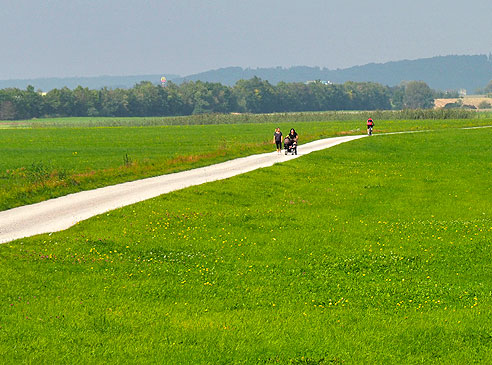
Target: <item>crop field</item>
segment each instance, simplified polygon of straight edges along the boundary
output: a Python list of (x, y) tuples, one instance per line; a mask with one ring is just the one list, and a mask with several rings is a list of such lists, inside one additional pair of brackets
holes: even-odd
[[(488, 363), (492, 361), (492, 253), (492, 165), (491, 128), (464, 130), (429, 124), (424, 127), (438, 130), (412, 134), (397, 134), (365, 138), (226, 180), (189, 188), (101, 215), (62, 232), (28, 238), (0, 245), (0, 360), (4, 363), (247, 363), (318, 364), (331, 363)], [(378, 128), (389, 130), (408, 127), (413, 123), (395, 125), (389, 122), (376, 124)], [(83, 154), (77, 146), (67, 142), (66, 152)], [(236, 137), (252, 141), (259, 125), (250, 133)], [(264, 125), (264, 142), (268, 141), (272, 125)], [(313, 130), (313, 136), (337, 132), (325, 129)], [(343, 124), (342, 130), (354, 129), (354, 125)], [(135, 149), (128, 154), (140, 158)], [(301, 136), (309, 133), (299, 127)]]
[(235, 124), (264, 124), (276, 123), (280, 120), (287, 123), (297, 123), (317, 121), (325, 122), (342, 121), (365, 121), (369, 115), (376, 120), (431, 120), (484, 119), (491, 118), (491, 113), (486, 111), (473, 111), (461, 109), (442, 109), (438, 110), (406, 110), (392, 111), (388, 110), (376, 111), (335, 111), (313, 112), (302, 112), (259, 114), (201, 114), (186, 116), (152, 117), (63, 117), (8, 121), (0, 121), (0, 128), (28, 128), (51, 127), (81, 127), (136, 126), (140, 127), (147, 126), (194, 125)]
[[(285, 135), (293, 125), (301, 136), (300, 143), (333, 136), (364, 133), (364, 121), (322, 122), (318, 121), (297, 123), (284, 122), (164, 126), (130, 126), (108, 127), (114, 120), (99, 119), (102, 127), (68, 127), (66, 119), (54, 120), (58, 127), (18, 128), (0, 129), (0, 210), (36, 202), (83, 190), (189, 169), (255, 153), (273, 151), (271, 142), (275, 126), (280, 126)], [(376, 121), (375, 133), (412, 130), (438, 129), (492, 124), (489, 118), (478, 119), (417, 121), (413, 120), (385, 121)]]

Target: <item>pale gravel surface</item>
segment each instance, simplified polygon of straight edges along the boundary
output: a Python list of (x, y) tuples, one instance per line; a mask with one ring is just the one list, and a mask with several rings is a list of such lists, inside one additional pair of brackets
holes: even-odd
[(269, 167), (276, 163), (288, 161), (316, 151), (332, 147), (341, 143), (365, 137), (365, 135), (358, 135), (323, 139), (298, 146), (298, 155), (277, 154), (277, 152), (254, 155), (196, 169), (139, 180), (77, 193), (26, 206), (15, 208), (0, 212), (0, 243), (44, 233), (60, 231), (69, 228), (78, 222), (111, 210), (156, 197), (160, 195), (191, 186), (213, 181), (224, 179), (260, 168)]

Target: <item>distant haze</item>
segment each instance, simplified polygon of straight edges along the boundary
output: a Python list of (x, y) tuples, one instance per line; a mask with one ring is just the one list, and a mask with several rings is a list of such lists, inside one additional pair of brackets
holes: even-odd
[[(343, 83), (347, 81), (366, 82), (376, 82), (384, 85), (393, 86), (399, 85), (403, 82), (415, 80), (425, 82), (431, 87), (438, 90), (459, 90), (464, 89), (472, 93), (484, 88), (492, 79), (492, 56), (476, 55), (474, 56), (444, 56), (408, 61), (389, 62), (382, 64), (371, 63), (366, 65), (334, 70), (316, 67), (299, 66), (288, 68), (250, 68), (230, 67), (217, 69), (182, 77), (177, 75), (167, 74), (167, 79), (178, 84), (189, 81), (217, 82), (225, 85), (232, 86), (240, 79), (250, 79), (256, 76), (273, 84), (280, 82), (306, 82), (316, 80), (335, 83)], [(23, 89), (31, 84), (36, 90), (49, 91), (55, 88), (67, 87), (72, 89), (78, 86), (87, 87), (92, 89), (109, 88), (130, 88), (142, 81), (149, 81), (155, 84), (161, 84), (161, 74), (152, 75), (134, 75), (87, 77), (53, 78), (18, 79), (0, 80), (0, 89), (12, 87)]]
[(386, 0), (361, 1), (347, 0), (252, 0), (242, 1), (220, 0), (209, 1), (197, 0), (16, 0), (3, 2), (0, 14), (0, 42), (2, 50), (0, 60), (0, 80), (54, 77), (169, 74), (187, 75), (225, 67), (319, 66), (333, 69), (365, 64), (455, 54), (488, 54), (491, 50), (492, 28), (490, 24), (492, 0), (453, 1), (433, 0), (394, 1)]

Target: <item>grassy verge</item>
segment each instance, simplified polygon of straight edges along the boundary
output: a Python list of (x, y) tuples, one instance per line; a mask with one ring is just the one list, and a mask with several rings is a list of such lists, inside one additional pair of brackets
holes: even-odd
[[(106, 127), (7, 129), (0, 132), (0, 210), (36, 202), (70, 193), (132, 180), (189, 169), (255, 153), (272, 151), (271, 141), (274, 128), (279, 125), (286, 134), (291, 127), (295, 127), (301, 136), (301, 144), (318, 139), (340, 135), (359, 134), (364, 132), (364, 123), (359, 121), (331, 122), (304, 122), (297, 125), (281, 121), (277, 123), (137, 127)], [(463, 120), (389, 121), (377, 121), (375, 133), (411, 130), (453, 128), (491, 124), (489, 119), (467, 119)]]
[(5, 363), (28, 362), (294, 363), (451, 363), (488, 362), (492, 360), (492, 297), (489, 286), (491, 274), (492, 216), (490, 129), (479, 129), (381, 136), (362, 139), (282, 164), (225, 180), (179, 191), (85, 221), (67, 231), (22, 240), (0, 246), (0, 357)]

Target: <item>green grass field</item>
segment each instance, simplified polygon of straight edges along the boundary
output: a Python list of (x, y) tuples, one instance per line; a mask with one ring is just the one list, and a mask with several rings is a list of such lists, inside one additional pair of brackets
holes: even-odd
[(376, 136), (347, 143), (282, 164), (221, 181), (182, 190), (87, 220), (66, 231), (24, 239), (0, 245), (0, 358), (3, 363), (248, 363), (317, 364), (330, 363), (463, 363), (492, 361), (492, 292), (490, 288), (492, 235), (492, 168), (491, 129), (462, 130), (448, 129), (422, 133)]
[[(0, 210), (41, 201), (70, 193), (137, 179), (189, 169), (255, 153), (273, 151), (271, 142), (274, 129), (278, 124), (286, 135), (291, 127), (295, 127), (301, 137), (301, 144), (312, 140), (340, 135), (364, 133), (364, 121), (325, 122), (314, 121), (295, 124), (284, 122), (199, 125), (125, 127), (68, 127), (64, 119), (55, 120), (61, 127), (26, 128), (0, 129)], [(468, 119), (464, 120), (392, 121), (376, 121), (375, 133), (409, 130), (438, 129), (492, 124), (491, 119)], [(100, 123), (111, 123), (101, 118)]]

